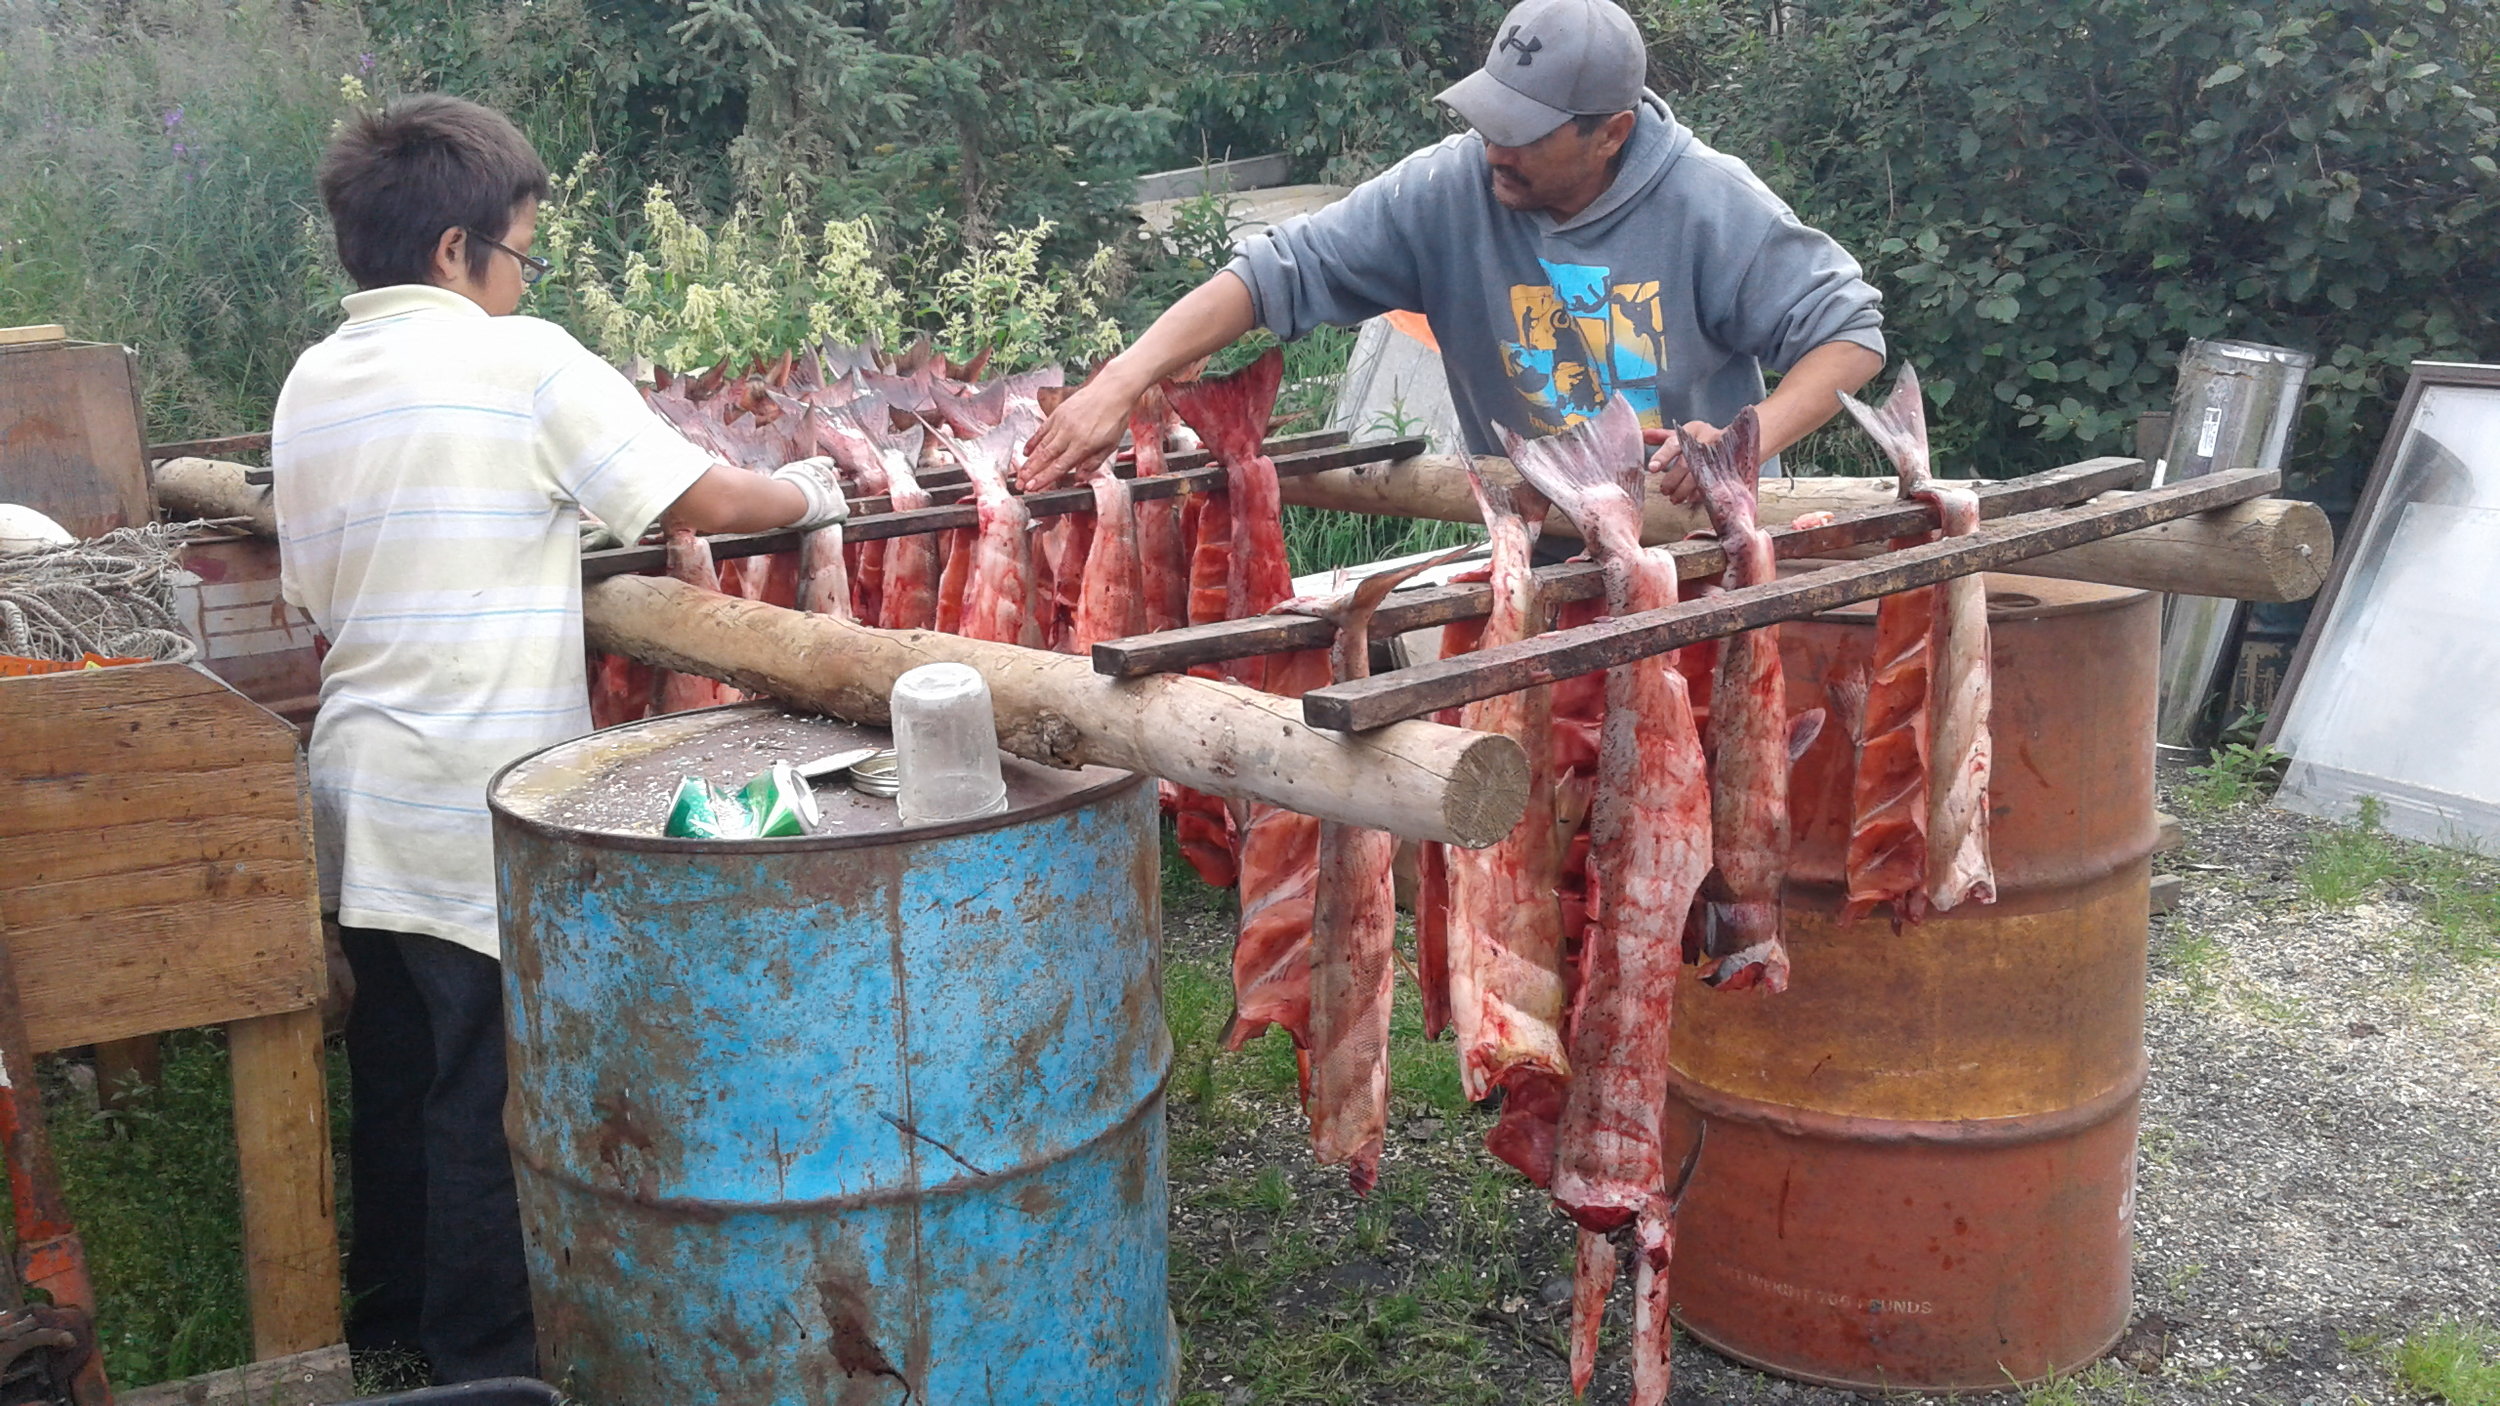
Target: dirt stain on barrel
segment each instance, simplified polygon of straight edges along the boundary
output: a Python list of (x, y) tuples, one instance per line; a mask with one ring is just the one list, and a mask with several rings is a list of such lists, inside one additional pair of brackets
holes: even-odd
[(913, 1396), (910, 1384), (875, 1341), (865, 1289), (859, 1282), (833, 1275), (816, 1281), (820, 1306), (827, 1325), (828, 1348), (847, 1383), (841, 1399), (846, 1403), (870, 1401), (868, 1390), (877, 1378), (890, 1379), (901, 1386), (906, 1400)]

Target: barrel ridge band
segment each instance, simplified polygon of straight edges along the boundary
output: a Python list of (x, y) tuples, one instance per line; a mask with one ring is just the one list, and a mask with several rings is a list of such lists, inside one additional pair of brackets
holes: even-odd
[(552, 1167), (537, 1156), (535, 1150), (516, 1143), (511, 1147), (511, 1158), (534, 1174), (600, 1199), (701, 1220), (718, 1220), (741, 1215), (791, 1216), (911, 1203), (996, 1187), (1055, 1166), (1130, 1132), (1150, 1113), (1160, 1119), (1173, 1065), (1168, 1058), (1163, 1073), (1128, 1115), (1082, 1142), (1073, 1144), (1049, 1156), (994, 1173), (960, 1176), (931, 1186), (879, 1189), (804, 1201), (756, 1202), (670, 1197), (644, 1197), (625, 1190), (590, 1183), (566, 1170)]
[(1866, 1144), (1916, 1144), (1975, 1147), (2011, 1146), (2063, 1137), (2102, 1124), (2138, 1099), (2146, 1081), (2150, 1062), (2140, 1052), (2132, 1069), (2108, 1090), (2065, 1108), (2005, 1117), (1945, 1120), (1902, 1119), (1859, 1114), (1841, 1114), (1774, 1103), (1702, 1085), (1671, 1066), (1668, 1072), (1669, 1092), (1705, 1117), (1762, 1126), (1793, 1137)]

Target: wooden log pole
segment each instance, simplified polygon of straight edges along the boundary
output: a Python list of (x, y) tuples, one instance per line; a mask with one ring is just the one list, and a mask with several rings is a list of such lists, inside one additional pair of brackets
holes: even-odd
[(176, 457), (156, 465), (153, 484), (159, 505), (169, 517), (180, 519), (249, 519), (250, 532), (274, 539), (277, 531), (270, 488), (247, 482), (245, 465), (197, 457)]
[[(2020, 567), (2025, 573), (2170, 592), (2272, 602), (2306, 599), (2322, 588), (2334, 546), (2327, 518), (2313, 503), (2267, 498), (2032, 559)], [(1472, 523), (1480, 521), (1460, 458), (1428, 455), (1385, 464), (1334, 469), (1281, 482), (1284, 503), (1388, 516)], [(1897, 490), (1892, 478), (1767, 479), (1762, 486), (1762, 521), (1775, 525), (1812, 511), (1847, 512), (1894, 499)], [(1644, 542), (1668, 544), (1707, 527), (1700, 510), (1653, 497), (1646, 505)], [(1506, 459), (1487, 457), (1476, 461), (1494, 483), (1511, 483), (1518, 476)], [(1576, 538), (1576, 531), (1561, 513), (1548, 517), (1547, 533)]]
[(667, 578), (615, 577), (584, 589), (584, 617), (590, 645), (669, 669), (698, 673), (799, 706), (863, 723), (884, 723), (890, 689), (901, 672), (929, 662), (960, 662), (979, 669), (992, 691), (1001, 745), (1016, 755), (1059, 767), (1094, 764), (1144, 772), (1211, 794), (1269, 802), (1310, 816), (1478, 849), (1508, 834), (1525, 810), (1526, 754), (1513, 738), (1412, 721), (1353, 738), (1306, 726), (1298, 701), (1182, 674), (1122, 681), (1097, 676), (1084, 657), (1030, 650), (926, 631), (887, 631), (712, 593)]

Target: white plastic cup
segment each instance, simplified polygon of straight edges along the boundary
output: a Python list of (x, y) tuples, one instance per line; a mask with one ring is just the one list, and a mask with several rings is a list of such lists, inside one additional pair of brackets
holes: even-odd
[(986, 816), (1006, 810), (1006, 794), (999, 760), (992, 700), (984, 679), (970, 666), (949, 662), (919, 666), (898, 677), (890, 696), (891, 722), (899, 768), (898, 813), (904, 824), (944, 823)]

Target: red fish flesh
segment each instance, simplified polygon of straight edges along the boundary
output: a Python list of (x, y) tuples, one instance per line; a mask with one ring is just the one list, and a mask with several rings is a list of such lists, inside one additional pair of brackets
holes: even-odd
[[(1144, 607), (1148, 630), (1159, 632), (1188, 624), (1189, 561), (1186, 543), (1181, 534), (1177, 501), (1169, 497), (1138, 502), (1135, 506), (1136, 533), (1144, 583)], [(1136, 478), (1145, 479), (1166, 473), (1164, 440), (1173, 416), (1161, 388), (1153, 388), (1140, 400), (1129, 418)]]
[[(1315, 1159), (1322, 1165), (1346, 1165), (1352, 1189), (1364, 1194), (1376, 1186), (1388, 1115), (1390, 1022), (1394, 986), (1396, 909), (1392, 869), (1397, 843), (1387, 832), (1323, 821), (1317, 827), (1317, 879), (1310, 934), (1310, 1115)], [(1427, 561), (1366, 577), (1345, 597), (1319, 604), (1314, 611), (1334, 619), (1339, 629), (1329, 654), (1332, 677), (1339, 682), (1369, 676), (1371, 614), (1392, 589), (1438, 561)]]
[[(739, 701), (742, 695), (725, 684), (699, 675), (661, 670), (654, 679), (655, 713), (669, 713)], [(666, 553), (669, 576), (698, 588), (718, 593), (722, 587), (707, 543), (689, 527), (672, 525), (666, 530)]]
[(1092, 537), (1084, 562), (1071, 639), (1074, 652), (1087, 653), (1097, 642), (1146, 633), (1146, 593), (1135, 517), (1128, 482), (1116, 476), (1107, 458), (1090, 477), (1096, 507), (1091, 517)]
[(1029, 512), (1008, 486), (1010, 459), (1024, 436), (1004, 425), (957, 445), (957, 454), (974, 489), (978, 520), (965, 574), (961, 611), (963, 636), (1039, 649), (1041, 641), (1033, 596), (1034, 577)]
[[(1788, 774), (1790, 759), (1812, 740), (1823, 719), (1819, 711), (1788, 718), (1776, 626), (1765, 626), (1721, 640), (1711, 723), (1715, 888), (1710, 907), (1709, 982), (1730, 990), (1760, 986), (1773, 994), (1786, 989), (1791, 964), (1781, 932), (1781, 908), (1791, 840)], [(1685, 462), (1692, 465), (1707, 510), (1728, 554), (1727, 587), (1734, 590), (1774, 580), (1778, 570), (1770, 537), (1756, 522), (1759, 425), (1748, 408), (1712, 446), (1684, 437)]]
[[(1204, 569), (1217, 524), (1224, 527), (1222, 619), (1267, 613), (1291, 595), (1291, 576), (1284, 549), (1277, 475), (1262, 449), (1281, 378), (1281, 353), (1273, 349), (1236, 374), (1170, 388), (1173, 409), (1205, 439), (1226, 471), (1227, 492), (1207, 499), (1200, 515), (1199, 569)], [(1226, 1041), (1235, 1049), (1272, 1023), (1284, 1025), (1299, 1045), (1308, 1045), (1310, 908), (1318, 851), (1318, 821), (1270, 806), (1250, 804), (1239, 822), (1237, 856), (1241, 917), (1235, 955), (1235, 1017)], [(1295, 655), (1236, 661), (1225, 672), (1251, 686), (1290, 698), (1328, 681), (1329, 665), (1325, 651), (1306, 651)], [(1198, 621), (1210, 583), (1194, 575), (1191, 614)]]
[[(1665, 1192), (1662, 1133), (1674, 991), (1684, 920), (1711, 860), (1711, 804), (1704, 755), (1682, 675), (1669, 657), (1654, 657), (1609, 670), (1590, 829), (1595, 912), (1585, 933), (1581, 979), (1568, 1045), (1573, 1076), (1565, 1098), (1552, 1183), (1554, 1200), (1583, 1229), (1573, 1341), (1593, 1347), (1614, 1250), (1598, 1236), (1660, 1211)], [(1638, 419), (1618, 396), (1593, 418), (1558, 436), (1530, 442), (1505, 434), (1513, 461), (1530, 483), (1574, 521), (1604, 571), (1609, 609), (1617, 616), (1673, 604), (1679, 595), (1673, 558), (1640, 546), (1643, 449)], [(1666, 1357), (1668, 1335), (1664, 1321), (1636, 1322), (1635, 1356)], [(1575, 1389), (1584, 1389), (1591, 1361), (1575, 1351)]]
[[(1457, 1040), (1462, 1089), (1470, 1099), (1483, 1099), (1499, 1086), (1515, 1097), (1532, 1081), (1559, 1085), (1571, 1074), (1563, 1031), (1565, 999), (1560, 836), (1556, 825), (1553, 767), (1547, 741), (1552, 725), (1552, 690), (1540, 686), (1468, 704), (1460, 711), (1459, 726), (1513, 737), (1532, 750), (1527, 811), (1508, 836), (1487, 849), (1445, 851), (1448, 880), (1449, 999)], [(1492, 605), (1480, 635), (1479, 648), (1509, 644), (1541, 632), (1545, 623), (1530, 556), (1547, 504), (1528, 484), (1495, 490), (1470, 467), (1469, 477), (1491, 541)]]
[[(1927, 697), (1931, 742), (1926, 792), (1924, 901), (1939, 912), (1967, 902), (1992, 903), (1996, 893), (1988, 840), (1988, 791), (1992, 760), (1992, 667), (1984, 580), (1976, 574), (1957, 577), (1929, 590), (1936, 592)], [(1932, 479), (1922, 399), (1915, 372), (1906, 366), (1881, 411), (1843, 397), (1854, 418), (1875, 438), (1900, 473), (1902, 496), (1934, 504), (1945, 536), (1966, 536), (1979, 530), (1978, 501), (1969, 489), (1943, 487)], [(1875, 704), (1870, 689), (1868, 732), (1874, 738)]]

